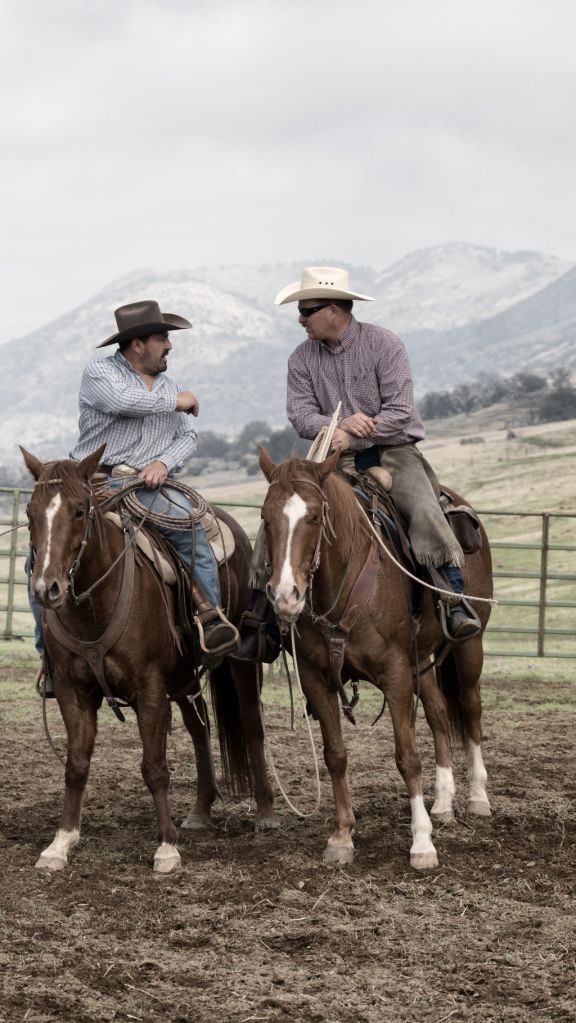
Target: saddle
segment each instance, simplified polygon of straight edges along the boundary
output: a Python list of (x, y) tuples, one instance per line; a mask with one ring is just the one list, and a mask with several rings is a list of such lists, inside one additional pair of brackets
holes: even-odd
[[(414, 557), (404, 519), (395, 504), (390, 493), (392, 482), (389, 472), (378, 465), (364, 470), (356, 470), (345, 464), (343, 470), (359, 500), (364, 506), (374, 525), (383, 537), (389, 540), (398, 556), (415, 576), (436, 587), (451, 590), (451, 585), (440, 569), (420, 564)], [(447, 522), (466, 556), (481, 550), (482, 541), (479, 518), (473, 508), (456, 502), (456, 494), (446, 486), (441, 486), (439, 502)], [(420, 614), (424, 588), (416, 586), (412, 602), (412, 613), (416, 617)], [(443, 630), (447, 639), (444, 602), (451, 598), (442, 598), (437, 609), (440, 618), (444, 618)]]
[[(177, 574), (171, 559), (166, 556), (164, 543), (160, 541), (157, 533), (152, 529), (144, 528), (135, 533), (135, 542), (139, 549), (144, 555), (157, 569), (165, 583), (170, 586), (175, 586), (177, 582)], [(235, 547), (235, 542), (233, 534), (229, 526), (217, 518), (211, 507), (201, 520), (206, 536), (219, 566), (225, 564), (233, 554)], [(106, 511), (104, 517), (111, 521), (120, 529), (124, 528), (122, 518), (118, 511)]]

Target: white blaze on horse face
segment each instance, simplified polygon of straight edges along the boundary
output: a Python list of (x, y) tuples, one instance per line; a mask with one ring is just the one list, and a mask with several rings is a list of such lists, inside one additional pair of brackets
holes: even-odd
[(52, 532), (55, 518), (62, 505), (62, 500), (61, 495), (57, 493), (50, 502), (46, 510), (46, 543), (44, 559), (36, 585), (37, 592), (41, 595), (46, 592), (45, 574), (49, 566), (50, 561)]
[(292, 615), (299, 613), (303, 604), (303, 599), (295, 596), (297, 589), (291, 558), (292, 544), (297, 523), (302, 520), (307, 510), (307, 505), (300, 495), (294, 493), (287, 501), (283, 509), (283, 514), (288, 518), (288, 533), (281, 572), (279, 582), (275, 592), (275, 605), (279, 611)]

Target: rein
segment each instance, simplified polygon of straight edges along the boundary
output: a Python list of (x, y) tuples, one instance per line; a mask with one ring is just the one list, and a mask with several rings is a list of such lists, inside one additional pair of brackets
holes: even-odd
[(353, 707), (357, 701), (357, 691), (350, 702), (341, 679), (346, 645), (350, 632), (372, 596), (380, 564), (378, 549), (372, 538), (363, 566), (351, 587), (344, 610), (336, 623), (330, 618), (342, 595), (355, 552), (358, 533), (356, 523), (344, 572), (333, 605), (320, 615), (316, 613), (313, 606), (313, 591), (314, 577), (320, 565), (323, 538), (330, 545), (337, 537), (331, 520), (329, 503), (323, 490), (319, 484), (304, 477), (294, 477), (290, 482), (311, 485), (319, 494), (321, 501), (321, 522), (307, 582), (307, 601), (304, 614), (320, 632), (327, 644), (330, 669), (335, 688), (338, 693), (345, 716), (355, 725)]

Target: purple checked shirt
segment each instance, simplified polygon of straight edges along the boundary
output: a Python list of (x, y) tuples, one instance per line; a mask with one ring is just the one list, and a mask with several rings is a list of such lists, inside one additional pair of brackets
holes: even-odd
[(336, 347), (314, 340), (306, 340), (295, 349), (288, 362), (287, 415), (300, 437), (313, 439), (323, 426), (327, 426), (340, 399), (342, 403), (342, 419), (360, 411), (376, 420), (376, 434), (369, 438), (350, 437), (350, 449), (359, 450), (376, 445), (396, 446), (424, 439), (425, 430), (414, 401), (412, 376), (404, 345), (396, 335), (382, 327), (361, 323), (354, 316)]

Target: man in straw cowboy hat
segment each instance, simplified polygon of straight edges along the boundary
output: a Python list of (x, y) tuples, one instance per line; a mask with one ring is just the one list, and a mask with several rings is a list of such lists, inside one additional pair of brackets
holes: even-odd
[[(237, 646), (238, 633), (220, 610), (220, 592), (217, 563), (200, 522), (196, 521), (193, 538), (191, 515), (193, 508), (185, 495), (169, 486), (170, 477), (181, 470), (196, 449), (197, 434), (190, 417), (198, 415), (199, 401), (191, 391), (181, 389), (166, 373), (168, 357), (172, 347), (169, 334), (174, 331), (192, 328), (192, 324), (184, 317), (162, 312), (157, 302), (146, 300), (123, 306), (115, 311), (117, 331), (99, 344), (98, 348), (119, 345), (113, 356), (90, 361), (83, 374), (80, 389), (79, 440), (69, 456), (74, 460), (81, 460), (105, 443), (106, 447), (102, 470), (108, 474), (113, 487), (121, 486), (123, 479), (140, 479), (147, 485), (137, 491), (138, 500), (155, 513), (190, 521), (190, 528), (176, 529), (154, 525), (171, 542), (186, 565), (190, 568), (194, 557), (193, 597), (203, 628), (205, 647), (219, 656)], [(168, 486), (157, 490), (168, 481)]]
[[(389, 330), (357, 321), (352, 312), (354, 301), (374, 301), (370, 297), (351, 290), (347, 271), (332, 267), (311, 267), (304, 269), (301, 279), (280, 290), (274, 304), (298, 303), (299, 322), (308, 338), (296, 348), (288, 360), (287, 416), (301, 438), (313, 439), (329, 423), (340, 400), (343, 414), (333, 435), (332, 447), (351, 454), (358, 470), (381, 464), (392, 476), (391, 494), (405, 520), (415, 558), (421, 564), (440, 570), (456, 594), (464, 593), (463, 550), (446, 521), (438, 501), (439, 486), (435, 475), (416, 445), (426, 434), (414, 401), (412, 375), (403, 342)], [(449, 608), (448, 629), (453, 639), (464, 640), (479, 632), (479, 622), (460, 600), (454, 599)], [(254, 645), (243, 629), (240, 653)], [(262, 600), (256, 599), (254, 607), (267, 613)]]

